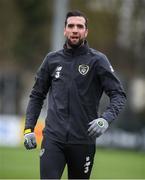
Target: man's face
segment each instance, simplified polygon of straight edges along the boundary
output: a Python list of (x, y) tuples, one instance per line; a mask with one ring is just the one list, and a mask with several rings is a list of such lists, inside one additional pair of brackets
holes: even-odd
[(66, 38), (69, 45), (73, 47), (79, 46), (84, 40), (87, 36), (88, 32), (88, 30), (85, 25), (85, 21), (84, 17), (78, 16), (72, 16), (67, 19), (67, 23), (64, 29), (64, 35)]

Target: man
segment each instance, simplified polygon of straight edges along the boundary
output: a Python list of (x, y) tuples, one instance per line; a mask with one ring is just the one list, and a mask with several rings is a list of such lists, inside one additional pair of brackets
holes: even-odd
[[(105, 55), (89, 47), (86, 40), (88, 33), (88, 21), (84, 14), (78, 11), (72, 11), (67, 13), (65, 22), (64, 35), (67, 38), (63, 49), (48, 54), (39, 69), (36, 76), (36, 80), (31, 93), (29, 103), (27, 108), (24, 135), (25, 140), (24, 144), (27, 149), (31, 149), (36, 148), (36, 143), (34, 129), (42, 107), (44, 100), (49, 90), (48, 99), (48, 108), (47, 115), (43, 132), (43, 138), (40, 156), (40, 175), (41, 179), (60, 179), (62, 175), (66, 163), (68, 167), (68, 179), (89, 179), (93, 163), (95, 151), (95, 144), (96, 138), (103, 134), (108, 128), (110, 124), (118, 115), (124, 106), (126, 99), (126, 97), (120, 82), (116, 76), (113, 69)], [(97, 113), (99, 105), (99, 101), (104, 91), (110, 97), (110, 104), (104, 113), (99, 118)]]

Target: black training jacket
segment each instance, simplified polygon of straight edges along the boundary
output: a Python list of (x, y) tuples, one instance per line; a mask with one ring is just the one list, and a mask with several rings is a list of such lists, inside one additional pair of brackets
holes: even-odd
[(67, 49), (65, 45), (63, 49), (55, 52), (49, 53), (45, 58), (37, 73), (35, 83), (31, 92), (26, 114), (25, 128), (30, 128), (33, 130), (35, 126), (41, 110), (43, 102), (48, 92), (48, 107), (46, 120), (45, 125), (43, 132), (44, 136), (46, 136), (54, 140), (65, 143), (79, 144), (88, 143), (93, 143), (96, 141), (94, 139), (88, 136), (88, 123), (98, 117), (98, 113), (99, 102), (103, 92), (105, 92), (110, 97), (110, 102), (105, 112), (100, 116), (105, 119), (110, 123), (116, 118), (124, 106), (126, 100), (126, 96), (120, 82), (116, 76), (113, 69), (106, 56), (98, 51), (93, 49), (89, 48), (86, 41), (85, 44), (78, 48), (71, 49)]

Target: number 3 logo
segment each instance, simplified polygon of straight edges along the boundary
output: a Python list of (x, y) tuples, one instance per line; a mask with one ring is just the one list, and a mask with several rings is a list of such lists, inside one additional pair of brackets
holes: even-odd
[(86, 161), (84, 165), (84, 172), (85, 174), (89, 172), (89, 168), (91, 164), (90, 159), (90, 157), (88, 155), (86, 158)]

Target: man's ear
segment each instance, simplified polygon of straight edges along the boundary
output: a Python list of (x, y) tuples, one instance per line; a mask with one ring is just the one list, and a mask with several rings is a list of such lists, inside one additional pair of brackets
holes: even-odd
[(87, 37), (88, 33), (88, 29), (86, 29), (85, 35), (85, 39)]
[(66, 32), (64, 27), (64, 36), (66, 36)]

